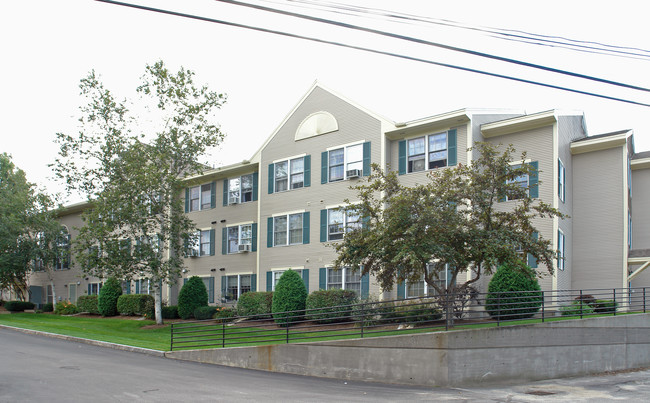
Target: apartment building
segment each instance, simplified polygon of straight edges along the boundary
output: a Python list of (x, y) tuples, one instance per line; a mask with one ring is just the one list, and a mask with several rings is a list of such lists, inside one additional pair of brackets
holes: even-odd
[[(650, 242), (650, 152), (635, 153), (632, 130), (588, 136), (584, 116), (579, 112), (553, 110), (532, 114), (517, 110), (463, 109), (408, 122), (397, 123), (371, 112), (316, 82), (251, 158), (240, 163), (210, 170), (199, 176), (188, 178), (184, 196), (186, 213), (196, 223), (198, 243), (186, 259), (182, 276), (177, 283), (164, 286), (163, 298), (173, 305), (184, 280), (195, 275), (204, 279), (211, 303), (232, 303), (246, 291), (273, 290), (281, 274), (289, 268), (299, 271), (308, 290), (342, 288), (356, 290), (361, 296), (374, 295), (386, 298), (407, 298), (427, 293), (426, 283), (400, 284), (390, 291), (381, 290), (374, 280), (351, 269), (335, 270), (331, 267), (336, 252), (328, 245), (343, 238), (346, 230), (360, 224), (359, 218), (336, 210), (347, 199), (354, 203), (355, 193), (348, 188), (369, 174), (372, 162), (397, 172), (401, 181), (408, 185), (425, 182), (428, 171), (470, 162), (478, 156), (470, 148), (475, 141), (512, 144), (518, 152), (527, 151), (527, 161), (537, 168), (537, 174), (522, 179), (532, 186), (533, 196), (553, 205), (570, 217), (565, 219), (540, 219), (535, 223), (538, 235), (551, 240), (558, 256), (554, 273), (541, 278), (542, 289), (615, 288), (650, 284)], [(72, 263), (55, 273), (57, 296), (74, 301), (77, 296), (98, 291), (102, 281), (81, 274)], [(60, 220), (74, 238), (82, 205), (69, 207)], [(125, 293), (148, 293), (147, 279), (124, 283)], [(30, 281), (33, 287), (48, 288), (42, 273), (34, 273)], [(545, 274), (546, 268), (529, 258), (529, 265)], [(514, 202), (502, 201), (497, 208), (508, 209)], [(41, 302), (51, 300), (51, 294), (41, 292)], [(480, 287), (488, 285), (485, 278)]]

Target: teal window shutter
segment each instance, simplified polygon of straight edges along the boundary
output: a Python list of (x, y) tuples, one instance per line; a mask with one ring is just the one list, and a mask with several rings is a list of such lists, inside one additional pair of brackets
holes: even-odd
[(371, 170), (371, 143), (369, 142), (364, 142), (363, 145), (363, 176), (370, 176)]
[(87, 286), (87, 295), (91, 295), (91, 285), (90, 282)]
[(126, 281), (126, 293), (128, 296), (131, 292), (131, 281)]
[(327, 288), (327, 268), (319, 268), (319, 289), (322, 290), (326, 290)]
[(253, 190), (252, 201), (257, 201), (258, 199), (259, 185), (259, 174), (260, 173), (256, 172), (254, 173), (253, 174)]
[(208, 289), (209, 303), (213, 303), (215, 302), (214, 293), (214, 277), (209, 277), (209, 281), (208, 282), (209, 284)]
[(210, 256), (214, 256), (215, 254), (215, 231), (216, 230), (212, 229), (210, 231)]
[(303, 186), (306, 187), (310, 187), (311, 181), (311, 156), (307, 154), (304, 158), (303, 162), (304, 166), (304, 179)]
[(185, 285), (187, 283), (188, 279), (189, 278), (184, 278), (183, 281), (183, 285)]
[(190, 198), (190, 190), (191, 189), (187, 188), (185, 190), (185, 213), (187, 213), (189, 212)]
[[(527, 263), (530, 268), (536, 268), (538, 267), (537, 260), (532, 254), (528, 254), (527, 257)], [(533, 232), (532, 234), (532, 238), (535, 240), (538, 240), (538, 234), (537, 232)]]
[(398, 144), (398, 175), (402, 175), (406, 174), (407, 163), (407, 159), (406, 140), (401, 140)]
[(310, 212), (304, 212), (303, 215), (303, 244), (309, 244), (310, 242)]
[[(136, 280), (135, 283), (135, 294), (140, 294), (140, 280)], [(187, 281), (187, 280), (188, 279), (184, 280)]]
[(361, 298), (368, 298), (369, 294), (369, 274), (367, 273), (361, 277)]
[(401, 281), (397, 286), (397, 298), (400, 299), (405, 299), (406, 291), (406, 285), (404, 281)]
[(320, 242), (327, 242), (327, 229), (328, 215), (328, 211), (327, 209), (323, 209), (320, 213)]
[(257, 223), (253, 223), (252, 226), (252, 243), (251, 250), (252, 252), (256, 252), (257, 250)]
[(273, 275), (272, 271), (267, 271), (266, 276), (266, 291), (272, 291), (272, 287)]
[(274, 191), (274, 164), (270, 163), (268, 169), (268, 194), (272, 194)]
[(309, 269), (303, 269), (302, 272), (302, 278), (305, 285), (305, 287), (308, 293), (309, 293)]
[(227, 276), (221, 276), (221, 297), (224, 301), (226, 299), (227, 291)]
[(447, 135), (448, 139), (448, 166), (457, 166), (457, 133), (456, 129), (449, 130)]
[(223, 182), (223, 206), (227, 206), (228, 204), (228, 181), (226, 178)]
[(251, 292), (256, 292), (257, 290), (257, 276), (256, 274), (252, 274), (251, 277)]
[(321, 184), (326, 184), (328, 181), (328, 152), (326, 151), (321, 153)]
[(530, 163), (531, 167), (533, 168), (531, 173), (529, 176), (529, 193), (531, 198), (538, 198), (539, 196), (538, 183), (538, 161), (534, 161)]
[(216, 206), (216, 181), (212, 181), (214, 182), (211, 182), (211, 208), (215, 208)]
[(227, 228), (223, 228), (222, 231), (222, 255), (226, 255), (227, 253)]
[(267, 247), (269, 248), (273, 247), (273, 217), (268, 217), (267, 222)]

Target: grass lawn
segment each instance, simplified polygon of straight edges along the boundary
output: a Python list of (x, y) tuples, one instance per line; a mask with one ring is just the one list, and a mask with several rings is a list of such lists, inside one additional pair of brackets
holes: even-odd
[(169, 350), (170, 344), (170, 330), (169, 326), (158, 328), (142, 328), (156, 323), (154, 321), (113, 318), (97, 318), (65, 316), (51, 314), (17, 313), (0, 315), (0, 324), (10, 326), (84, 338), (132, 346), (165, 351)]

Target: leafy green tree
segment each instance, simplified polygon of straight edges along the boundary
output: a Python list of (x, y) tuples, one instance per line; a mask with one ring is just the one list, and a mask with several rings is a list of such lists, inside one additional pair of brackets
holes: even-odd
[(299, 320), (300, 311), (304, 311), (306, 305), (307, 291), (304, 283), (300, 275), (295, 271), (289, 269), (282, 274), (275, 288), (272, 299), (272, 312), (276, 323), (280, 325), (289, 326), (291, 323)]
[(156, 323), (162, 323), (162, 282), (176, 282), (182, 269), (185, 246), (194, 242), (195, 225), (184, 213), (181, 195), (184, 178), (201, 173), (205, 166), (198, 162), (203, 155), (222, 141), (223, 135), (214, 121), (214, 113), (225, 101), (224, 95), (194, 83), (194, 73), (183, 68), (173, 73), (160, 61), (148, 66), (137, 91), (144, 103), (142, 111), (150, 112), (150, 116), (141, 116), (128, 110), (126, 101), (119, 101), (102, 84), (94, 71), (82, 80), (80, 86), (86, 105), (82, 106), (81, 129), (76, 136), (58, 133), (59, 155), (54, 165), (55, 174), (66, 183), (69, 192), (83, 192), (93, 206), (83, 213), (85, 223), (74, 242), (74, 253), (83, 270), (92, 275), (130, 279), (139, 276), (149, 278), (154, 291)]
[(100, 290), (98, 301), (98, 310), (101, 315), (105, 317), (108, 316), (114, 316), (118, 314), (117, 307), (118, 298), (122, 295), (122, 289), (121, 284), (115, 277), (109, 277)]
[[(484, 275), (489, 274), (501, 263), (519, 268), (524, 263), (524, 257), (530, 254), (552, 271), (555, 254), (548, 239), (532, 236), (536, 232), (533, 222), (538, 219), (557, 217), (564, 218), (563, 214), (546, 203), (530, 196), (529, 189), (516, 183), (516, 177), (538, 174), (529, 163), (511, 164), (526, 159), (526, 153), (515, 159), (513, 146), (502, 147), (486, 143), (477, 143), (474, 148), (478, 157), (469, 164), (430, 171), (428, 182), (410, 187), (401, 184), (395, 172), (384, 173), (375, 165), (368, 181), (355, 187), (360, 203), (348, 206), (347, 210), (360, 215), (364, 225), (347, 233), (342, 242), (332, 244), (337, 252), (336, 267), (363, 267), (363, 272), (375, 275), (383, 289), (389, 290), (400, 281), (420, 281), (423, 277), (429, 287), (436, 290), (442, 304), (452, 299), (446, 299), (449, 294), (461, 295)], [(473, 272), (470, 280), (456, 285), (459, 273)], [(505, 197), (512, 201), (502, 207), (496, 204)], [(450, 278), (445, 277), (449, 268)]]
[(194, 314), (196, 308), (206, 306), (208, 305), (208, 292), (202, 279), (197, 276), (191, 276), (183, 286), (179, 292), (178, 299), (178, 315), (183, 319), (191, 318)]

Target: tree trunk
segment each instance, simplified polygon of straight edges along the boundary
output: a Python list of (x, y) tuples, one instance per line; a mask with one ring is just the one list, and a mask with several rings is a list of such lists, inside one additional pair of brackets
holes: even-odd
[(160, 325), (163, 324), (162, 311), (162, 284), (160, 281), (156, 281), (154, 285), (154, 304), (155, 316), (156, 324)]
[(51, 279), (50, 283), (52, 291), (52, 300), (53, 306), (56, 306), (56, 295), (54, 281), (52, 280)]

